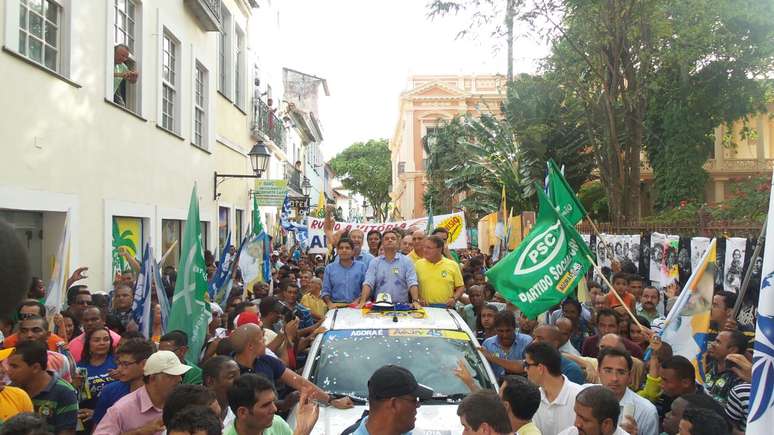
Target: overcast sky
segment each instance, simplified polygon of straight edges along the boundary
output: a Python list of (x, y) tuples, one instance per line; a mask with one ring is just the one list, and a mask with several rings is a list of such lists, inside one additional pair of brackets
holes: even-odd
[[(321, 98), (320, 115), (325, 137), (322, 149), (326, 161), (354, 142), (375, 138), (390, 138), (397, 122), (399, 94), (406, 89), (409, 76), (422, 74), (505, 73), (505, 48), (495, 51), (493, 41), (484, 35), (479, 38), (455, 39), (457, 32), (466, 26), (464, 17), (429, 20), (426, 16), (426, 0), (281, 0), (281, 45), (283, 66), (326, 78), (332, 96)], [(534, 72), (538, 61), (547, 51), (540, 44), (525, 38), (517, 41), (515, 48), (515, 72)]]

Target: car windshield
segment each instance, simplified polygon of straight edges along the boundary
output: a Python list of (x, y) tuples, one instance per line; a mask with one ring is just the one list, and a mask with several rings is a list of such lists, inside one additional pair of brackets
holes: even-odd
[(393, 364), (401, 366), (411, 371), (419, 383), (433, 389), (435, 395), (452, 396), (463, 396), (468, 394), (469, 390), (462, 381), (453, 374), (460, 360), (464, 360), (468, 370), (480, 388), (494, 389), (485, 368), (468, 335), (460, 331), (419, 329), (365, 329), (328, 331), (324, 334), (318, 354), (315, 358), (310, 375), (310, 380), (325, 391), (364, 399), (368, 397), (367, 383), (373, 372), (384, 365)]

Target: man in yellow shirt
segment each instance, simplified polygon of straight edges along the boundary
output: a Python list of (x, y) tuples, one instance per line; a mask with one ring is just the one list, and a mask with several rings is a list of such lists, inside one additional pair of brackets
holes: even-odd
[[(33, 412), (33, 405), (29, 396), (23, 389), (19, 388), (0, 384), (0, 427), (6, 421), (18, 413), (27, 412)], [(15, 348), (11, 347), (6, 349), (0, 350), (0, 361), (4, 360), (14, 352)], [(0, 365), (0, 377), (5, 377), (2, 367)]]
[(438, 236), (432, 235), (425, 239), (423, 252), (424, 258), (417, 261), (415, 265), (419, 286), (420, 299), (423, 305), (453, 308), (464, 291), (464, 284), (459, 266), (456, 262), (443, 256), (444, 240)]
[(309, 280), (308, 290), (301, 299), (301, 304), (309, 309), (313, 318), (316, 320), (321, 320), (325, 315), (328, 309), (327, 305), (321, 297), (322, 283), (322, 279), (314, 277)]
[(417, 261), (423, 258), (424, 247), (425, 237), (425, 233), (421, 230), (417, 230), (412, 233), (413, 250), (407, 255), (411, 260), (415, 265)]

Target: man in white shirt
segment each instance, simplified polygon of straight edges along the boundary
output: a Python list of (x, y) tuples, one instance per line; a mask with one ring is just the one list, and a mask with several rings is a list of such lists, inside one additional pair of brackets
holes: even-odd
[(574, 407), (576, 395), (583, 387), (568, 380), (561, 372), (561, 355), (556, 349), (547, 343), (531, 343), (525, 350), (525, 359), (523, 364), (529, 380), (536, 384), (540, 387), (541, 401), (539, 408), (533, 417), (533, 421), (542, 434), (556, 434), (561, 430), (573, 425), (576, 419)]
[[(651, 402), (637, 394), (628, 387), (634, 360), (627, 351), (616, 348), (607, 348), (600, 351), (598, 357), (599, 377), (602, 385), (612, 391), (625, 411), (631, 409), (634, 421), (639, 435), (659, 435), (659, 421), (657, 409)], [(631, 417), (621, 416), (620, 424), (625, 427), (629, 423), (624, 420)]]
[(587, 388), (576, 395), (574, 410), (577, 416), (573, 425), (560, 432), (559, 435), (629, 435), (617, 425), (620, 413), (619, 403), (612, 391), (602, 386), (595, 385)]

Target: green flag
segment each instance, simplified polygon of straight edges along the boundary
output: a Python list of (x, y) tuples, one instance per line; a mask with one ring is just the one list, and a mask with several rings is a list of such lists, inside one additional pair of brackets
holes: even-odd
[(557, 167), (555, 162), (552, 159), (548, 161), (548, 183), (547, 194), (552, 204), (554, 204), (564, 217), (573, 225), (581, 221), (587, 213), (564, 177)]
[(527, 236), (514, 251), (493, 266), (485, 275), (499, 293), (519, 307), (528, 317), (533, 318), (560, 302), (571, 292), (590, 267), (590, 263), (586, 255), (591, 255), (587, 246), (572, 225), (555, 210), (542, 190), (538, 188), (539, 206), (539, 214), (535, 224)]
[(253, 195), (253, 200), (252, 223), (252, 235), (258, 235), (265, 231), (264, 230), (260, 216), (260, 211), (258, 207), (257, 199), (257, 195)]
[(181, 245), (181, 256), (177, 271), (178, 275), (175, 288), (167, 330), (180, 330), (188, 334), (188, 352), (185, 359), (193, 363), (197, 363), (205, 340), (210, 318), (210, 307), (205, 298), (207, 291), (207, 277), (203, 252), (198, 203), (196, 186), (194, 186), (191, 197), (189, 210)]

